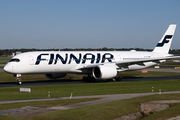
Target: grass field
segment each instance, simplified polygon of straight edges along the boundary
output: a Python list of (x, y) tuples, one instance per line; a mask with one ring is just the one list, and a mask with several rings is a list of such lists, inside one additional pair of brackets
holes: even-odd
[[(11, 119), (16, 120), (34, 120), (38, 119), (49, 120), (71, 120), (69, 119), (78, 120), (112, 120), (121, 116), (129, 114), (136, 112), (141, 112), (140, 109), (140, 104), (144, 102), (158, 100), (169, 100), (173, 99), (180, 100), (180, 94), (171, 94), (167, 95), (154, 95), (143, 97), (139, 97), (131, 99), (120, 100), (111, 102), (93, 105), (82, 107), (66, 110), (53, 112), (36, 115), (26, 117), (22, 118), (18, 117), (6, 116), (0, 115), (0, 119), (5, 120)], [(160, 120), (158, 119), (164, 120), (168, 118), (173, 117), (180, 115), (180, 104), (171, 104), (171, 107), (167, 109), (153, 114), (149, 116), (144, 116), (143, 120)], [(75, 100), (70, 100), (50, 101), (41, 102), (19, 103), (15, 103), (7, 105), (6, 104), (2, 105), (1, 104), (2, 108), (12, 108), (12, 106), (20, 107), (23, 105), (28, 106), (32, 105), (33, 106), (39, 106), (41, 107), (62, 104), (72, 104), (77, 102), (86, 101), (87, 101), (87, 99), (83, 100)]]
[[(52, 92), (51, 93), (51, 97), (57, 97), (70, 96), (71, 92), (75, 96), (91, 95), (112, 94), (135, 93), (151, 92), (152, 85), (154, 88), (155, 93), (161, 89), (163, 93), (163, 91), (180, 91), (180, 80), (164, 80), (162, 81), (150, 81), (128, 82), (115, 82), (99, 83), (75, 84), (63, 85), (37, 86), (29, 87), (33, 91), (30, 93), (20, 93), (19, 90), (20, 87), (6, 88), (0, 88), (0, 92), (1, 98), (0, 96), (0, 100), (21, 99), (48, 98), (48, 91)], [(166, 100), (173, 99), (180, 100), (180, 94), (171, 94), (169, 95), (153, 95), (144, 97), (140, 97), (131, 99), (121, 100), (100, 104), (83, 107), (72, 109), (47, 113), (42, 114), (23, 118), (6, 116), (0, 115), (0, 119), (15, 119), (13, 120), (20, 119), (24, 120), (27, 119), (31, 120), (38, 119), (42, 119), (46, 120), (53, 119), (51, 120), (58, 119), (66, 120), (69, 119), (80, 120), (84, 119), (91, 120), (97, 120), (101, 119), (104, 120), (108, 120), (112, 119), (128, 114), (140, 111), (140, 104), (143, 102), (158, 100)], [(7, 104), (1, 105), (0, 109), (7, 109), (20, 107), (25, 106), (43, 106), (41, 107), (47, 106), (60, 105), (65, 103), (68, 104), (72, 104), (77, 102), (86, 101), (90, 99), (86, 99), (84, 100), (68, 100), (36, 102), (24, 103), (19, 103)], [(147, 116), (143, 119), (151, 120), (151, 119), (155, 120), (163, 117), (164, 119), (178, 115), (180, 115), (180, 104), (171, 104), (172, 107), (166, 110), (156, 113), (151, 116)]]
[(44, 107), (49, 107), (59, 105), (63, 106), (64, 105), (74, 104), (76, 103), (89, 101), (94, 100), (100, 99), (98, 98), (86, 98), (84, 99), (74, 99), (60, 100), (44, 101), (38, 101), (30, 102), (14, 103), (5, 104), (1, 104), (0, 110), (4, 110), (18, 108), (25, 106), (29, 106)]
[[(11, 58), (12, 57), (0, 57), (0, 65), (5, 65)], [(0, 69), (3, 69), (4, 66), (0, 66)]]
[(166, 80), (162, 81), (149, 81), (143, 82), (145, 81), (133, 82), (115, 82), (99, 83), (95, 83), (75, 84), (71, 84), (65, 85), (67, 84), (58, 85), (38, 86), (30, 86), (31, 90), (33, 92), (26, 94), (28, 93), (20, 93), (19, 90), (20, 86), (16, 87), (6, 88), (0, 88), (0, 96), (1, 94), (0, 100), (22, 99), (28, 99), (43, 98), (47, 98), (47, 94), (49, 90), (51, 93), (51, 97), (65, 97), (70, 96), (71, 92), (75, 96), (95, 95), (112, 94), (134, 93), (138, 93), (151, 92), (152, 88), (153, 87), (154, 87), (154, 91), (157, 92), (161, 89), (163, 93), (163, 91), (180, 91), (180, 81), (178, 80)]
[(12, 57), (0, 57), (0, 61), (9, 61), (11, 58)]
[[(140, 107), (139, 107), (141, 103), (154, 100), (180, 99), (180, 94), (174, 94), (172, 95), (155, 95), (143, 97), (134, 98), (132, 99), (120, 100), (106, 103), (94, 105), (67, 110), (62, 111), (58, 111), (44, 114), (32, 116), (24, 118), (22, 119), (48, 119), (58, 119), (67, 120), (71, 119), (78, 120), (112, 120), (121, 116), (140, 111)], [(159, 119), (164, 120), (170, 117), (176, 116), (180, 114), (180, 104), (175, 104), (177, 105), (171, 105), (171, 108), (165, 110), (160, 112), (155, 113), (150, 116), (146, 116), (142, 119), (145, 120), (155, 120)]]

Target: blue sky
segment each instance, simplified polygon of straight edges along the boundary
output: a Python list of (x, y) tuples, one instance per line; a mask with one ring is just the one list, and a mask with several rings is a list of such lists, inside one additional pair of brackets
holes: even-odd
[(37, 48), (41, 49), (44, 48), (56, 48), (60, 49), (65, 48), (100, 48), (104, 47), (113, 48), (144, 48), (153, 49), (164, 33), (170, 24), (177, 24), (177, 27), (171, 49), (180, 49), (180, 0), (0, 0), (0, 49)]

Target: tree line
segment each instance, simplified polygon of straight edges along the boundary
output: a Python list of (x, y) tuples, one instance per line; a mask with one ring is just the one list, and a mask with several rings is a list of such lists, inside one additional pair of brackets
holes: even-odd
[[(108, 48), (105, 47), (101, 48), (79, 48), (73, 49), (69, 48), (59, 49), (34, 49), (36, 48), (28, 49), (23, 48), (21, 49), (0, 49), (0, 56), (11, 56), (13, 52), (14, 53), (19, 52), (23, 53), (23, 52), (38, 51), (128, 51), (132, 50), (141, 51), (152, 51), (152, 49), (135, 48)], [(180, 49), (170, 49), (169, 53), (171, 54), (180, 55)]]

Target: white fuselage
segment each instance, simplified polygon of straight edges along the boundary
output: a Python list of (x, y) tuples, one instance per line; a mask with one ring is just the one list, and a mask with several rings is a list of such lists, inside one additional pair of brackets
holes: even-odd
[(78, 73), (89, 74), (87, 78), (83, 76), (83, 80), (87, 80), (91, 79), (91, 75), (96, 79), (113, 79), (120, 80), (120, 78), (116, 76), (118, 72), (130, 70), (137, 70), (146, 68), (157, 64), (162, 62), (166, 60), (166, 59), (179, 58), (180, 56), (175, 56), (168, 54), (172, 41), (176, 27), (176, 24), (171, 24), (166, 31), (152, 52), (138, 51), (46, 51), (28, 52), (16, 55), (5, 65), (4, 70), (9, 73), (15, 74), (17, 78), (17, 83), (21, 85), (21, 74), (45, 74), (49, 78), (55, 79), (64, 77), (68, 73)]
[(127, 65), (127, 63), (125, 64), (117, 64), (119, 63), (127, 61), (139, 60), (148, 59), (159, 57), (171, 56), (169, 55), (171, 54), (166, 54), (150, 52), (146, 52), (142, 51), (143, 52), (135, 51), (95, 51), (97, 52), (91, 51), (76, 51), (78, 52), (72, 51), (40, 51), (36, 52), (28, 52), (19, 54), (15, 56), (5, 65), (4, 70), (9, 73), (16, 74), (38, 74), (59, 73), (90, 73), (92, 72), (87, 69), (83, 69), (83, 68), (87, 68), (87, 66), (99, 65), (104, 64), (113, 64), (117, 67), (117, 71), (132, 70), (144, 69), (144, 68), (157, 64), (156, 62), (145, 62), (142, 64), (133, 64)]

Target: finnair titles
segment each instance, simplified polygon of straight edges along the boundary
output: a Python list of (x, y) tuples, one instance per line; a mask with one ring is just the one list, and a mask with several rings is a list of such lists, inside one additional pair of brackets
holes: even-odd
[[(72, 60), (74, 60), (76, 64), (85, 64), (87, 60), (88, 60), (92, 61), (89, 63), (104, 63), (106, 59), (108, 62), (112, 62), (112, 59), (114, 59), (114, 56), (110, 53), (105, 53), (101, 55), (102, 54), (98, 53), (96, 55), (91, 53), (87, 53), (83, 55), (81, 53), (77, 54), (79, 55), (77, 56), (72, 53), (71, 54), (65, 53), (65, 57), (64, 57), (61, 55), (57, 53), (58, 54), (54, 54), (55, 53), (51, 54), (42, 54), (38, 55), (35, 65), (39, 65), (41, 61), (44, 61), (49, 60), (49, 61), (48, 65), (55, 64), (56, 64), (58, 60), (60, 60), (62, 64), (71, 64)], [(42, 57), (47, 56), (49, 57), (49, 59), (45, 59)], [(69, 62), (68, 60), (69, 57)], [(53, 62), (54, 60), (54, 64)]]

